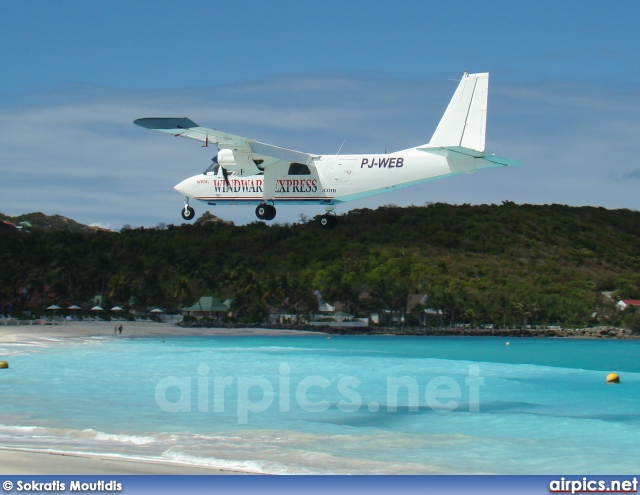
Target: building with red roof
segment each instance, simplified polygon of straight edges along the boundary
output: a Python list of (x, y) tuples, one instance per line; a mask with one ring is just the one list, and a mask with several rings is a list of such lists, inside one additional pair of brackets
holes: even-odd
[(621, 300), (615, 305), (621, 310), (623, 310), (630, 306), (635, 307), (640, 307), (640, 300), (632, 300), (628, 299), (630, 300)]

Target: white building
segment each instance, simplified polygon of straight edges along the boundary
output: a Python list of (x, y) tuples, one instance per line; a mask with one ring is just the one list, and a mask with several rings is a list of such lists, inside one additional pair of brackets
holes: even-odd
[(616, 305), (617, 309), (623, 310), (630, 306), (640, 307), (640, 300), (620, 300)]

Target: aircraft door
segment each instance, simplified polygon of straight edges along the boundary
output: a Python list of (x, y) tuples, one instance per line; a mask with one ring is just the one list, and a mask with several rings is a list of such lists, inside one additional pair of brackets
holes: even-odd
[(328, 174), (329, 184), (342, 184), (351, 182), (357, 160), (353, 159), (343, 158), (338, 156), (329, 158)]

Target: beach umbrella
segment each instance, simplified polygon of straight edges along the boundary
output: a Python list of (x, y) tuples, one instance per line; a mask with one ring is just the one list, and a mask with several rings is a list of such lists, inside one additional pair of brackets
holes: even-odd
[(51, 310), (53, 314), (52, 317), (55, 318), (55, 311), (59, 309), (62, 309), (57, 305), (53, 304), (46, 308), (46, 310)]
[(103, 311), (103, 308), (100, 306), (95, 306), (90, 309), (93, 311)]
[[(77, 310), (81, 310), (82, 308), (74, 304), (68, 307), (67, 310), (75, 311)], [(67, 318), (71, 318), (69, 315)]]
[(156, 315), (156, 321), (158, 321), (158, 315), (164, 311), (158, 308), (156, 308), (150, 311), (150, 313), (152, 313)]
[(123, 311), (123, 308), (119, 307), (120, 306), (116, 306), (112, 308), (111, 307), (111, 311)]

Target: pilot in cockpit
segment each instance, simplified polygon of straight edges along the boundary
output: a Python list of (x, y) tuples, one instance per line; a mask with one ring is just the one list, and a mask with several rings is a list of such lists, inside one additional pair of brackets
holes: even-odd
[(212, 158), (212, 163), (203, 173), (203, 175), (209, 175), (210, 172), (212, 172), (211, 176), (212, 175), (217, 176), (220, 166), (217, 159), (217, 155)]

